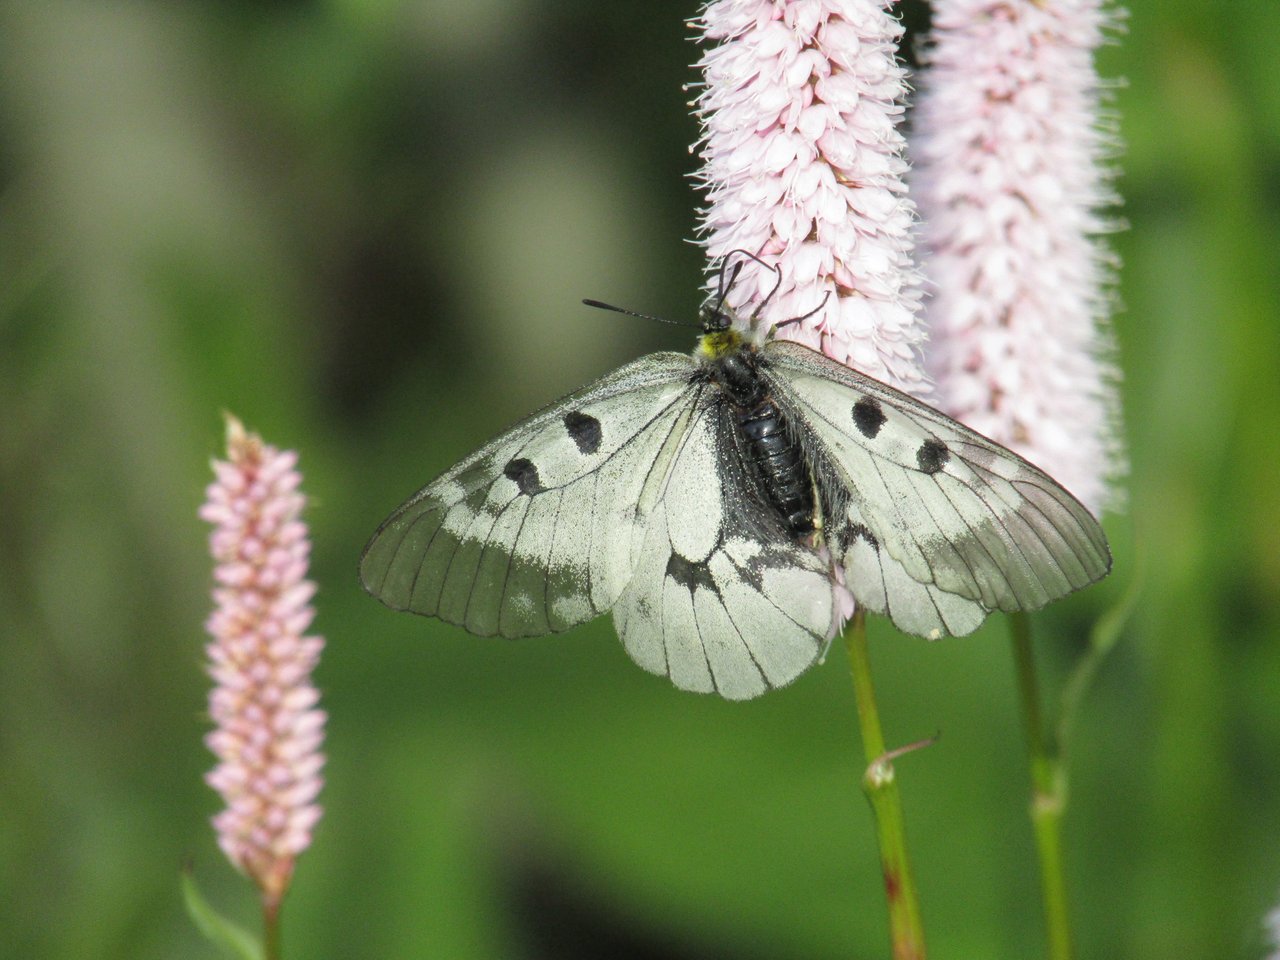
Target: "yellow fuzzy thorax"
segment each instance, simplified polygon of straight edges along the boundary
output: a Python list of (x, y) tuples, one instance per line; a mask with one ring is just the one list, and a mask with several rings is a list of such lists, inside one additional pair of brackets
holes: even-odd
[(737, 330), (731, 327), (726, 329), (704, 333), (699, 339), (696, 352), (699, 356), (709, 359), (718, 359), (742, 349), (744, 342), (742, 334)]

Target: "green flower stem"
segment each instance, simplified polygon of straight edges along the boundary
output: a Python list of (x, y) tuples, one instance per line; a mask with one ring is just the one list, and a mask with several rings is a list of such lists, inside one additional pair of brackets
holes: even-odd
[(1054, 960), (1069, 960), (1073, 957), (1062, 845), (1062, 822), (1067, 800), (1066, 774), (1061, 758), (1049, 743), (1041, 712), (1039, 691), (1032, 646), (1030, 619), (1025, 612), (1011, 613), (1011, 635), (1029, 760), (1032, 795), (1030, 811), (1038, 852), (1049, 959)]
[(281, 960), (280, 898), (263, 895), (264, 942), (264, 960)]
[(904, 818), (892, 760), (903, 751), (886, 752), (871, 676), (864, 612), (858, 609), (846, 629), (845, 636), (849, 654), (862, 739), (867, 766), (861, 783), (871, 805), (876, 823), (889, 917), (892, 957), (896, 960), (924, 960), (926, 953), (918, 897), (907, 854)]

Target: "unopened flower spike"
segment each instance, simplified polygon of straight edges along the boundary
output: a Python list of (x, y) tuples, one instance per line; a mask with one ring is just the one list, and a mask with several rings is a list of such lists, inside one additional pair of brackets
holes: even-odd
[(310, 845), (312, 831), (322, 812), (315, 801), (322, 784), (324, 713), (315, 708), (319, 697), (310, 677), (324, 644), (320, 637), (305, 634), (315, 614), (310, 603), (315, 585), (306, 579), (311, 546), (306, 525), (299, 518), (306, 500), (301, 493), (296, 454), (266, 445), (233, 417), (227, 417), (227, 460), (213, 462), (215, 478), (199, 516), (215, 526), (209, 542), (215, 563), (214, 610), (208, 621), (208, 671), (215, 684), (208, 702), (215, 728), (205, 740), (219, 761), (206, 780), (223, 798), (226, 808), (212, 819), (220, 846), (232, 863), (258, 885), (269, 920), (289, 886), (297, 856)]

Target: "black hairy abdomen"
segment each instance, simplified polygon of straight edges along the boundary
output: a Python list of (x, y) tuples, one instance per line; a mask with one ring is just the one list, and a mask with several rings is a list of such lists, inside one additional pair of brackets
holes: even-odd
[(746, 468), (760, 488), (765, 500), (777, 513), (788, 531), (798, 540), (806, 538), (815, 531), (814, 485), (806, 457), (787, 424), (781, 410), (770, 394), (767, 380), (760, 374), (758, 354), (751, 348), (724, 354), (708, 364), (704, 374), (721, 388), (726, 405), (732, 413), (737, 434), (738, 448)]
[(802, 451), (789, 433), (781, 411), (771, 398), (766, 396), (749, 406), (731, 405), (743, 445), (744, 458), (757, 477), (770, 504), (777, 510), (789, 531), (799, 539), (814, 532), (814, 499), (812, 478)]

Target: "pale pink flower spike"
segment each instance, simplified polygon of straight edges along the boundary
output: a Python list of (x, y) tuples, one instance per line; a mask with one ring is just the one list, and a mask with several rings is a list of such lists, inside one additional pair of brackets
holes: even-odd
[(220, 761), (206, 779), (228, 805), (213, 820), (219, 844), (233, 864), (258, 884), (268, 908), (277, 907), (290, 882), (296, 857), (308, 846), (321, 810), (314, 802), (322, 786), (324, 712), (315, 709), (319, 696), (310, 679), (324, 643), (320, 637), (303, 635), (315, 615), (310, 603), (315, 586), (306, 579), (310, 548), (307, 526), (298, 518), (304, 505), (295, 453), (277, 451), (228, 416), (228, 461), (214, 461), (215, 477), (199, 516), (216, 526), (209, 540), (215, 564), (215, 609), (206, 626), (213, 640), (207, 645), (208, 670), (215, 683), (208, 703), (216, 728), (205, 741)]
[(1107, 359), (1110, 346), (1102, 328), (1112, 303), (1108, 290), (1115, 267), (1100, 239), (1113, 226), (1099, 211), (1114, 202), (1108, 161), (1117, 149), (1115, 134), (1101, 126), (1099, 84), (1092, 57), (1112, 20), (1099, 0), (937, 0), (921, 100), (913, 120), (913, 193), (921, 209), (927, 273), (933, 292), (926, 309), (930, 332), (929, 370), (936, 382), (936, 401), (947, 413), (1037, 463), (1097, 514), (1114, 494), (1108, 484), (1123, 472), (1118, 430), (1117, 371)]
[[(907, 84), (895, 50), (903, 29), (880, 0), (715, 0), (694, 23), (712, 45), (699, 62), (706, 78), (696, 104), (704, 132), (699, 146), (708, 204), (701, 214), (703, 241), (713, 262), (736, 249), (746, 250), (779, 267), (782, 285), (761, 319), (764, 326), (818, 311), (779, 332), (892, 385), (919, 395), (928, 392), (918, 352), (925, 335), (918, 315), (920, 283), (911, 261), (913, 206), (904, 193), (903, 139), (897, 129)], [(751, 312), (773, 285), (775, 274), (748, 263), (730, 295), (730, 305)]]

